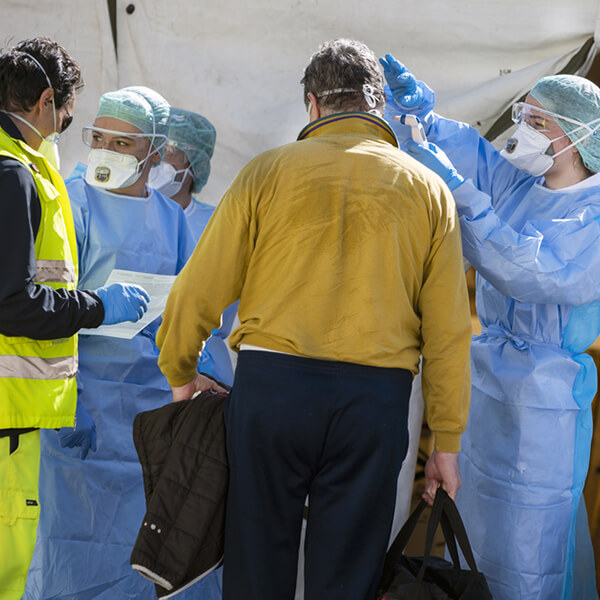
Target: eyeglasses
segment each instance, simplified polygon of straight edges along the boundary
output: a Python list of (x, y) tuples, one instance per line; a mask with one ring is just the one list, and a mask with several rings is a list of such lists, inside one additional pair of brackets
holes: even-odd
[(63, 107), (66, 114), (66, 116), (62, 123), (61, 129), (61, 133), (62, 133), (69, 127), (73, 120), (73, 115), (67, 112), (66, 108)]

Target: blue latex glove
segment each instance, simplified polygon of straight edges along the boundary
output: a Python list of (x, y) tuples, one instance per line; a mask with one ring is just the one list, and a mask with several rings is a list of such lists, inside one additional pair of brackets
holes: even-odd
[(89, 450), (96, 451), (96, 426), (94, 421), (82, 405), (78, 400), (76, 411), (75, 422), (75, 428), (61, 428), (58, 432), (61, 447), (80, 447), (80, 457), (83, 461), (87, 456)]
[(395, 101), (402, 107), (408, 109), (413, 109), (419, 106), (423, 102), (424, 96), (423, 89), (419, 86), (413, 74), (401, 63), (390, 54), (386, 54), (386, 58), (380, 58), (379, 60), (383, 68), (384, 74), (391, 92)]
[(114, 283), (113, 284), (96, 289), (95, 292), (100, 298), (104, 307), (105, 312), (105, 316), (102, 324), (108, 325), (128, 321), (134, 322), (139, 320), (147, 310), (150, 297), (146, 291), (140, 286), (130, 284)]
[(464, 178), (458, 173), (448, 157), (442, 150), (433, 143), (429, 142), (427, 147), (418, 144), (412, 140), (408, 140), (406, 144), (406, 149), (408, 153), (425, 166), (440, 176), (452, 192), (455, 189), (464, 182)]

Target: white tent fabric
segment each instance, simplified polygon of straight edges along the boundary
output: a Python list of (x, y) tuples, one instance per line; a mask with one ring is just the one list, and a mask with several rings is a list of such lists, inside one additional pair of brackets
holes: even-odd
[(306, 120), (299, 81), (306, 63), (321, 41), (339, 36), (364, 40), (380, 57), (390, 51), (437, 92), (437, 112), (468, 122), (485, 131), (509, 103), (529, 89), (538, 77), (560, 70), (597, 27), (599, 0), (530, 0), (526, 2), (514, 0), (374, 0), (370, 3), (341, 0), (255, 0), (252, 4), (235, 0), (207, 1), (116, 0), (117, 55), (114, 50), (107, 3), (101, 0), (3, 0), (0, 39), (5, 47), (30, 36), (46, 35), (60, 41), (81, 64), (87, 84), (78, 101), (74, 123), (60, 143), (64, 175), (68, 175), (77, 160), (86, 160), (87, 152), (80, 140), (79, 130), (93, 119), (100, 93), (128, 85), (146, 85), (162, 93), (172, 105), (202, 113), (217, 127), (217, 145), (212, 164), (212, 173), (201, 199), (215, 205), (239, 169), (257, 153), (294, 139)]
[(54, 2), (50, 0), (3, 0), (0, 5), (0, 47), (9, 48), (23, 39), (39, 36), (46, 36), (62, 44), (81, 66), (86, 86), (78, 97), (75, 106), (73, 124), (60, 138), (61, 170), (63, 176), (68, 175), (78, 160), (87, 160), (86, 148), (81, 141), (81, 129), (92, 121), (95, 116), (99, 96), (106, 91), (117, 88), (117, 65), (111, 33), (107, 7), (105, 2), (92, 0), (60, 0)]
[[(294, 139), (306, 122), (300, 80), (304, 66), (321, 41), (337, 37), (348, 37), (364, 40), (379, 57), (390, 51), (437, 92), (437, 112), (481, 127), (484, 132), (504, 108), (543, 75), (559, 71), (584, 41), (593, 35), (599, 7), (599, 0), (576, 0), (567, 4), (562, 0), (521, 1), (509, 0), (420, 0), (352, 2), (345, 0), (260, 0), (250, 3), (228, 0), (215, 3), (117, 0), (118, 70), (119, 86), (144, 83), (164, 93), (172, 104), (205, 114), (217, 128), (217, 143), (212, 176), (205, 191), (209, 202), (216, 202), (239, 169), (257, 153)], [(136, 8), (128, 15), (128, 5)]]

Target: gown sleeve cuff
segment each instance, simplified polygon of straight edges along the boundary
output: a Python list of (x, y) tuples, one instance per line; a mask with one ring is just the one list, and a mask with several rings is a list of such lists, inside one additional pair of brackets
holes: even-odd
[(471, 179), (468, 179), (453, 190), (453, 196), (460, 216), (468, 219), (472, 219), (484, 212), (492, 206), (488, 195), (482, 192), (475, 187)]

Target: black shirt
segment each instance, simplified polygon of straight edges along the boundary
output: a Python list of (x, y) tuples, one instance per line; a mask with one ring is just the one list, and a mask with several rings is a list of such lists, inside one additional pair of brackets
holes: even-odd
[[(98, 296), (90, 291), (58, 289), (34, 282), (36, 271), (35, 240), (39, 230), (41, 217), (41, 206), (33, 178), (29, 170), (20, 161), (0, 156), (0, 333), (7, 336), (22, 336), (42, 340), (66, 338), (71, 336), (80, 329), (99, 326), (104, 318), (104, 309)], [(13, 138), (24, 141), (18, 129), (6, 114), (0, 111), (0, 127)]]

